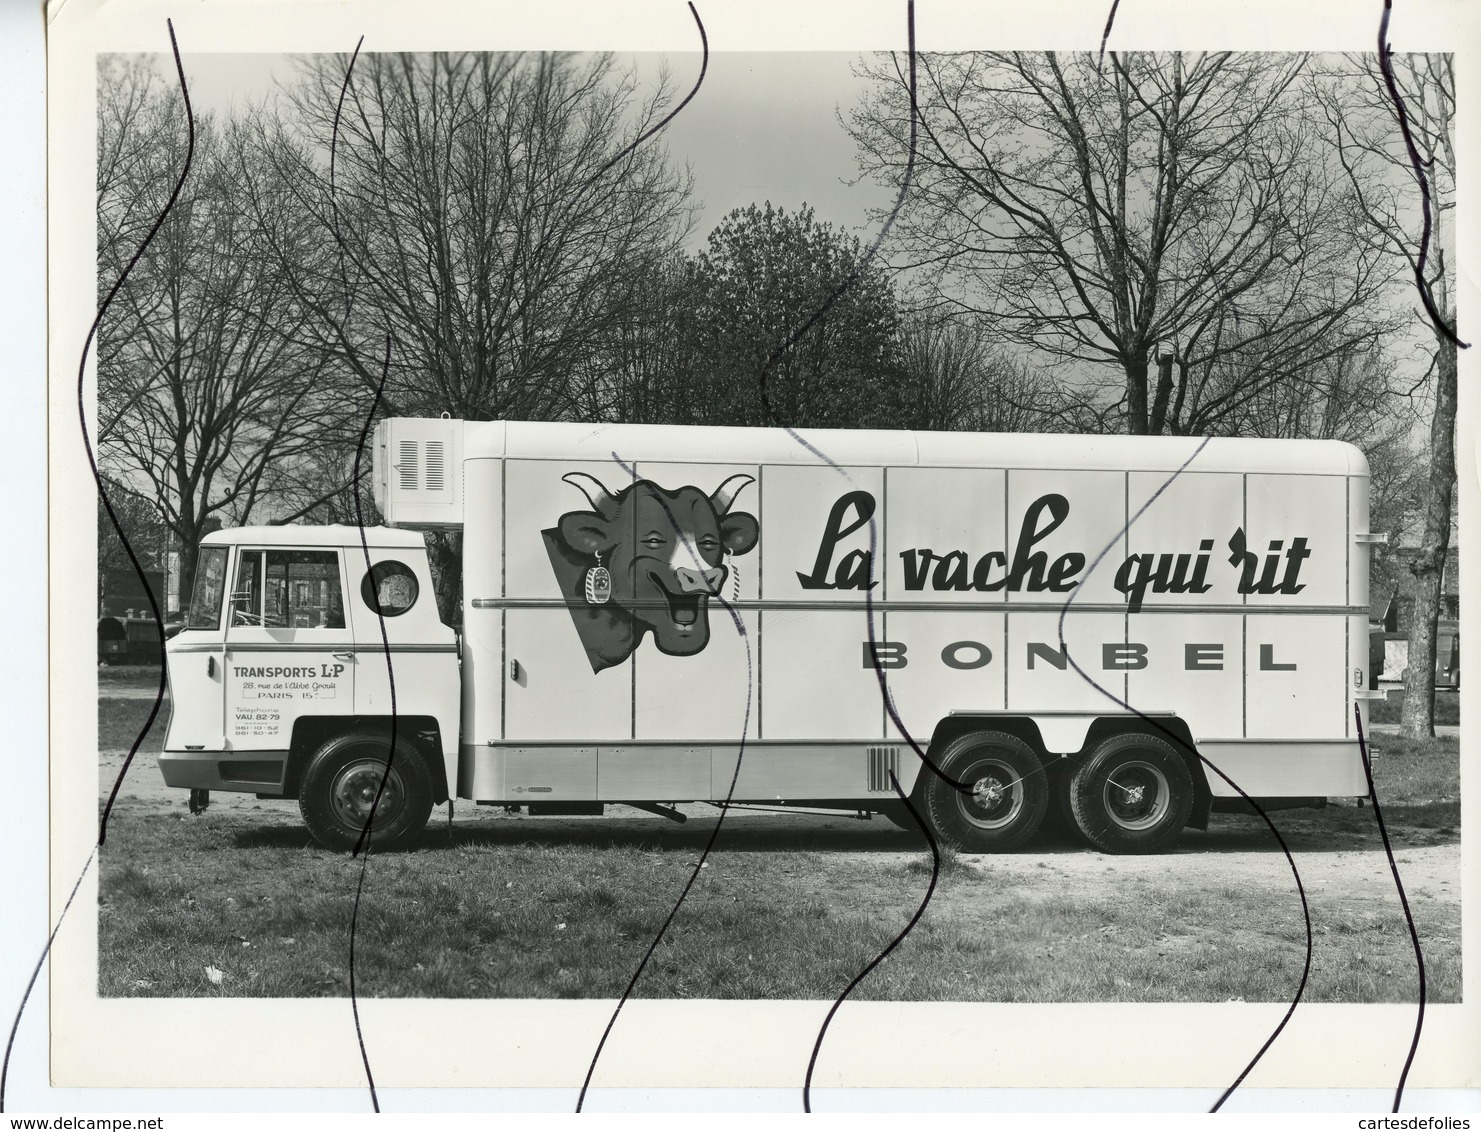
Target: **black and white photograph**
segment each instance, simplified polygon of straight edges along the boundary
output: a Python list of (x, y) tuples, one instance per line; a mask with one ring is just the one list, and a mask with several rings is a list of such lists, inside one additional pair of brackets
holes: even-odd
[[(1481, 1032), (1463, 985), (1463, 764), (1463, 505), (1477, 490), (1459, 166), (1470, 56), (1449, 9), (1380, 53), (1380, 4), (1351, 36), (1229, 34), (1229, 50), (1088, 14), (1072, 35), (944, 31), (933, 6), (871, 4), (863, 32), (774, 43), (735, 14), (675, 3), (650, 43), (606, 12), (585, 35), (442, 31), (310, 12), (300, 29), (245, 29), (243, 12), (76, 17), (52, 114), (52, 302), (51, 525), (52, 747), (52, 909), (74, 917), (51, 945), (52, 1077), (61, 1085), (543, 1088), (557, 1110), (621, 1086), (770, 1089), (784, 1108), (857, 1088), (1183, 1088), (1203, 1112), (1252, 1087), (1368, 1089), (1375, 1104), (1475, 1087)], [(225, 1026), (272, 1032), (294, 1028), (229, 1066), (188, 1052)], [(186, 1039), (168, 1059), (118, 1035), (165, 1022)]]

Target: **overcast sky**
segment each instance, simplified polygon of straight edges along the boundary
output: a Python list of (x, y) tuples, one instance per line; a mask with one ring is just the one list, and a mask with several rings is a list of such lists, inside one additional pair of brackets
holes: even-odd
[[(695, 178), (695, 203), (701, 205), (688, 246), (702, 248), (707, 235), (731, 209), (768, 201), (791, 210), (810, 203), (819, 218), (861, 235), (873, 234), (868, 210), (893, 203), (894, 190), (865, 180), (851, 187), (844, 182), (857, 178), (853, 144), (839, 120), (857, 102), (863, 87), (850, 71), (857, 55), (814, 52), (729, 53), (712, 52), (703, 86), (693, 100), (659, 136), (677, 164), (688, 163)], [(286, 55), (186, 55), (184, 62), (193, 106), (202, 111), (228, 112), (233, 105), (261, 99), (293, 75)], [(668, 55), (672, 86), (681, 94), (688, 93), (699, 73), (701, 56), (696, 53)], [(659, 56), (627, 56), (648, 84), (656, 79)]]

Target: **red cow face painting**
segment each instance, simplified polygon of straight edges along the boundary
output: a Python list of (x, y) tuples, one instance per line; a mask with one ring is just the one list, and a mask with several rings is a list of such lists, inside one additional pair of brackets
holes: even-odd
[(734, 475), (709, 494), (689, 485), (671, 491), (647, 480), (638, 481), (614, 495), (593, 476), (571, 472), (562, 478), (585, 494), (591, 510), (569, 512), (542, 533), (549, 558), (594, 672), (623, 663), (651, 631), (656, 647), (665, 654), (682, 656), (700, 653), (709, 641), (708, 598), (721, 595), (730, 572), (724, 558), (749, 552), (757, 543), (760, 528), (755, 516), (731, 510), (736, 496), (754, 477)]

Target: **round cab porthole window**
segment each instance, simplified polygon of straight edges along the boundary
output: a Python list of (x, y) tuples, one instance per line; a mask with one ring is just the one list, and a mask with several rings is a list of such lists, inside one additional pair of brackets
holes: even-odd
[(411, 608), (418, 596), (419, 588), (415, 575), (411, 568), (399, 561), (383, 561), (373, 565), (363, 579), (361, 588), (364, 601), (372, 610), (376, 609), (378, 599), (380, 612), (385, 616), (396, 616)]

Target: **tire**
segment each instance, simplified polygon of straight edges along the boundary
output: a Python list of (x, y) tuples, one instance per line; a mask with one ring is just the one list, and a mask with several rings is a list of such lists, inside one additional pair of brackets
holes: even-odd
[(305, 770), (299, 790), (300, 811), (309, 830), (320, 844), (334, 851), (352, 851), (359, 842), (374, 799), (380, 795), (375, 805), (375, 822), (369, 838), (370, 847), (379, 851), (395, 851), (409, 847), (422, 833), (432, 810), (432, 778), (418, 750), (410, 743), (399, 739), (387, 771), (387, 736), (361, 733), (334, 737), (318, 749)]
[(1090, 843), (1102, 852), (1119, 854), (1160, 852), (1171, 847), (1178, 839), (1191, 813), (1195, 788), (1186, 762), (1173, 746), (1160, 738), (1140, 732), (1115, 735), (1099, 744), (1071, 779), (1069, 795), (1075, 824)]
[(1037, 832), (1049, 802), (1049, 789), (1039, 757), (1027, 743), (1005, 732), (981, 731), (962, 735), (943, 748), (938, 764), (947, 777), (970, 788), (970, 793), (924, 768), (921, 773), (929, 777), (924, 792), (924, 817), (939, 839), (948, 845), (965, 852), (1005, 852), (1019, 847)]

